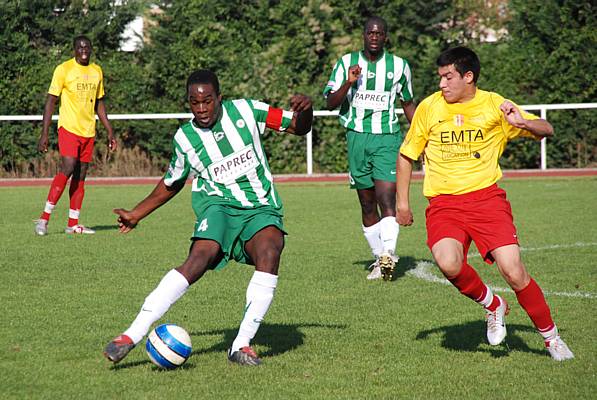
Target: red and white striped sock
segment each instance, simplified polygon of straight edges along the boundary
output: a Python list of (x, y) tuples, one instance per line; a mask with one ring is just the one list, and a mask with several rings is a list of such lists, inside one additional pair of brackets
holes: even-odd
[(70, 200), (70, 205), (68, 225), (70, 227), (77, 225), (79, 221), (79, 216), (85, 192), (84, 187), (85, 181), (81, 180), (76, 180), (72, 179), (69, 190)]
[(65, 188), (68, 178), (67, 176), (60, 172), (54, 177), (54, 178), (51, 184), (47, 198), (44, 210), (39, 218), (48, 221), (52, 212), (54, 208), (61, 196)]
[(531, 278), (529, 283), (524, 289), (515, 292), (519, 303), (529, 316), (535, 326), (545, 339), (546, 340), (553, 340), (557, 334), (557, 330), (551, 316), (550, 309), (546, 302), (543, 292), (536, 282)]
[(470, 298), (476, 302), (482, 305), (488, 310), (493, 311), (499, 306), (500, 302), (498, 297), (494, 295), (489, 287), (485, 285), (478, 274), (475, 269), (465, 262), (464, 262), (460, 271), (457, 275), (448, 279), (462, 294)]

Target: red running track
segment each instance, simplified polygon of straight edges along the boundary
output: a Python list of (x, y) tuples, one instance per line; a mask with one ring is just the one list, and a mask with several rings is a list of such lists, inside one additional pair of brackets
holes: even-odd
[[(597, 168), (589, 168), (585, 169), (559, 169), (537, 170), (508, 170), (504, 171), (504, 178), (510, 178), (549, 177), (568, 177), (591, 176), (597, 176)], [(315, 174), (311, 175), (299, 174), (292, 174), (290, 175), (275, 175), (274, 179), (276, 183), (287, 182), (348, 182), (348, 178), (347, 174)], [(162, 177), (89, 177), (85, 180), (87, 185), (127, 185), (156, 184)], [(46, 186), (51, 183), (52, 178), (23, 178), (19, 179), (0, 179), (0, 187)], [(421, 171), (413, 173), (413, 180), (419, 180), (424, 177)]]

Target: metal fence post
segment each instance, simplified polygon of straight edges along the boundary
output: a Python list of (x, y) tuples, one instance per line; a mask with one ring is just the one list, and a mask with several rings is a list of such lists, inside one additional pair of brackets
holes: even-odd
[[(545, 137), (541, 139), (541, 167), (540, 165), (541, 170), (545, 170), (547, 169), (546, 158), (546, 146), (547, 138)], [(544, 106), (540, 111), (541, 111), (541, 118), (545, 120), (547, 120), (547, 110)]]

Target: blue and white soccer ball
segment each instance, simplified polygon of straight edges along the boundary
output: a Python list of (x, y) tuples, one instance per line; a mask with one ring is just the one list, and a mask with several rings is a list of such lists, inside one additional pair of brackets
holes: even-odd
[(163, 324), (158, 326), (150, 332), (146, 342), (146, 350), (149, 357), (154, 364), (159, 367), (165, 369), (174, 369), (182, 365), (188, 358), (191, 354), (192, 350), (192, 346), (190, 337), (184, 329), (174, 324)]

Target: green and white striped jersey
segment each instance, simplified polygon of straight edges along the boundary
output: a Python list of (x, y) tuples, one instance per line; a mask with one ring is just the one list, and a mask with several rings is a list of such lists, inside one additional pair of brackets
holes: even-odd
[(384, 51), (383, 55), (376, 61), (372, 62), (365, 57), (362, 51), (344, 54), (335, 65), (329, 80), (323, 92), (326, 97), (329, 93), (337, 91), (348, 78), (348, 70), (350, 66), (358, 64), (362, 68), (361, 76), (349, 90), (345, 99), (340, 108), (339, 117), (341, 123), (344, 127), (358, 132), (378, 134), (400, 134), (400, 128), (395, 110), (396, 97), (398, 94), (401, 101), (407, 102), (413, 99), (413, 94), (410, 68), (406, 60)]
[[(271, 207), (281, 210), (282, 202), (274, 188), (273, 179), (260, 138), (265, 131), (267, 118), (271, 108), (268, 104), (258, 101), (246, 99), (224, 100), (221, 105), (222, 112), (221, 117), (211, 129), (198, 127), (191, 120), (180, 126), (173, 139), (173, 152), (169, 167), (164, 177), (165, 185), (170, 186), (194, 176), (192, 187), (192, 201), (195, 212), (199, 212), (212, 204), (223, 204), (237, 208), (253, 209), (259, 207)], [(281, 132), (289, 127), (294, 113), (288, 111), (282, 111)]]

